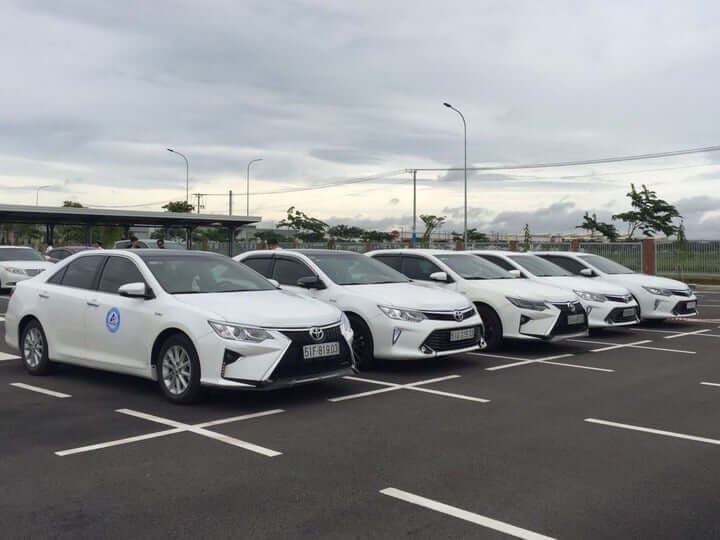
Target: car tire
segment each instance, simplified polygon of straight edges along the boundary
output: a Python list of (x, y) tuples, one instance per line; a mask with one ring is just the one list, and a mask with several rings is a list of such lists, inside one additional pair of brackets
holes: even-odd
[(352, 347), (357, 369), (361, 370), (370, 369), (376, 365), (376, 361), (374, 357), (374, 347), (372, 335), (370, 330), (366, 323), (359, 317), (350, 313), (348, 317), (354, 334)]
[(35, 319), (33, 319), (24, 326), (21, 334), (20, 347), (21, 357), (26, 370), (29, 374), (39, 376), (48, 374), (52, 366), (48, 356), (48, 346), (46, 336), (40, 322)]
[(487, 346), (485, 350), (489, 351), (498, 349), (502, 343), (503, 333), (502, 324), (496, 312), (489, 306), (482, 304), (477, 304), (476, 307), (482, 319), (485, 330), (485, 341)]
[(156, 368), (158, 384), (166, 398), (173, 403), (184, 404), (195, 402), (201, 397), (202, 389), (200, 381), (200, 365), (196, 350), (189, 338), (183, 334), (177, 333), (167, 338), (161, 347), (156, 360)]

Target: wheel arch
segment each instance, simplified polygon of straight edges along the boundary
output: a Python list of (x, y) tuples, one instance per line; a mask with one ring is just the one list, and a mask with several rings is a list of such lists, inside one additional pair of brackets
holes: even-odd
[[(486, 308), (493, 312), (497, 319), (500, 326), (501, 335), (504, 335), (504, 330), (502, 318), (496, 309), (491, 305), (485, 302), (479, 301), (472, 302), (477, 309), (479, 314), (482, 319), (482, 315), (480, 312), (480, 308)], [(483, 320), (483, 325), (485, 328), (487, 324), (485, 320)]]
[(161, 331), (155, 339), (151, 349), (150, 364), (151, 368), (156, 366), (160, 350), (164, 342), (173, 335), (181, 335), (188, 339), (197, 354), (197, 348), (192, 338), (188, 334), (188, 333), (177, 327), (170, 327)]

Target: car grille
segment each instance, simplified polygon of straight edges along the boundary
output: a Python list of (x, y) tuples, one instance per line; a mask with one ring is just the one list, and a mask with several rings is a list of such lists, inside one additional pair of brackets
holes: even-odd
[(604, 295), (608, 301), (620, 303), (627, 303), (631, 302), (633, 296), (629, 295), (624, 296), (610, 295)]
[[(471, 317), (475, 314), (475, 308), (471, 308), (463, 311), (439, 312), (423, 312), (426, 318), (430, 320), (455, 321), (460, 322)], [(462, 313), (462, 318), (456, 320), (455, 313)]]
[[(587, 316), (585, 310), (580, 302), (573, 302), (569, 303), (553, 303), (554, 306), (561, 310), (561, 313), (556, 323), (551, 332), (551, 335), (560, 335), (581, 332), (587, 329)], [(584, 323), (571, 325), (568, 324), (568, 315), (584, 314)]]
[(688, 308), (688, 301), (682, 301), (678, 302), (672, 311), (672, 313), (676, 315), (695, 314), (697, 311), (696, 307)]
[[(478, 344), (482, 336), (482, 325), (453, 329), (442, 329), (433, 331), (426, 339), (421, 346), (421, 350), (424, 346), (436, 352), (444, 352), (472, 347)], [(459, 330), (466, 328), (475, 328), (474, 337), (463, 340), (455, 341), (450, 341), (450, 333), (454, 330)]]
[[(281, 332), (292, 342), (269, 378), (272, 380), (289, 379), (320, 374), (334, 371), (351, 366), (352, 358), (350, 349), (340, 330), (340, 326), (324, 328), (324, 338), (316, 342), (310, 335), (308, 330), (290, 331)], [(332, 342), (337, 340), (340, 345), (340, 354), (332, 356), (309, 359), (303, 359), (303, 345)]]
[[(633, 322), (638, 320), (638, 312), (637, 307), (627, 308), (622, 308), (618, 307), (620, 308), (615, 308), (610, 312), (606, 318), (606, 321), (610, 323), (620, 323)], [(633, 309), (633, 314), (628, 316), (624, 316), (624, 311), (628, 309)]]
[(26, 269), (25, 272), (28, 276), (34, 276), (39, 274), (45, 270), (43, 269)]
[(677, 296), (687, 297), (691, 297), (692, 295), (692, 290), (686, 289), (682, 290), (671, 290), (672, 293)]

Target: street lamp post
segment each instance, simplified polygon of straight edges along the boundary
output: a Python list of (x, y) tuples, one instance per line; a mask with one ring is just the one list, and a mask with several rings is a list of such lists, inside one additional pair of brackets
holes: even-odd
[(189, 162), (187, 157), (183, 154), (171, 148), (167, 148), (167, 151), (176, 154), (180, 156), (185, 160), (186, 168), (186, 202), (189, 203)]
[(464, 128), (464, 217), (463, 240), (463, 247), (466, 248), (467, 244), (467, 172), (467, 127), (465, 117), (458, 109), (454, 108), (451, 104), (444, 102), (443, 105), (451, 109), (459, 114), (462, 120)]
[(249, 210), (249, 206), (250, 184), (250, 167), (252, 163), (262, 161), (264, 158), (257, 158), (248, 162), (247, 168), (246, 187), (246, 216), (250, 216)]
[(39, 190), (47, 188), (52, 187), (52, 185), (44, 185), (36, 188), (36, 206), (40, 205), (39, 204)]

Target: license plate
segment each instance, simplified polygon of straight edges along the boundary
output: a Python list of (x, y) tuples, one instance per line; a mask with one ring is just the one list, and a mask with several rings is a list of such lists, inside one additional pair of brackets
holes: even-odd
[(471, 339), (475, 337), (475, 328), (465, 328), (467, 329), (452, 330), (450, 333), (450, 341), (452, 342), (464, 340)]
[(309, 359), (325, 357), (338, 355), (340, 351), (339, 348), (339, 342), (327, 342), (329, 343), (312, 344), (303, 346), (303, 355), (304, 359)]
[(567, 317), (567, 321), (568, 325), (577, 325), (582, 324), (585, 322), (585, 318), (584, 314), (580, 314), (568, 315)]
[(623, 317), (634, 317), (636, 313), (635, 309), (633, 308), (627, 308), (629, 309), (624, 309), (622, 313)]
[(688, 310), (692, 310), (696, 308), (696, 302), (694, 301), (690, 302), (687, 302), (686, 307)]

